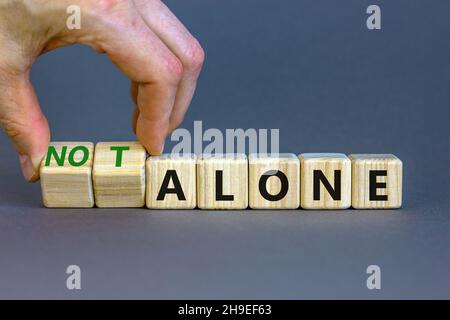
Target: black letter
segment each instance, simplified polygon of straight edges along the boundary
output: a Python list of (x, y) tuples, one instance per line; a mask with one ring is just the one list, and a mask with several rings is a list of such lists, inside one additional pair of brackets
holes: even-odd
[(333, 199), (334, 200), (341, 200), (341, 170), (334, 170), (334, 180), (335, 188), (333, 188), (326, 178), (324, 174), (321, 170), (314, 170), (313, 176), (314, 182), (314, 194), (313, 196), (314, 200), (320, 200), (320, 182), (322, 182), (328, 192)]
[(232, 201), (234, 200), (234, 196), (232, 195), (223, 195), (223, 171), (221, 170), (217, 170), (216, 173), (216, 201)]
[[(157, 200), (160, 201), (165, 199), (165, 195), (170, 193), (173, 194), (177, 194), (178, 200), (186, 200), (185, 196), (182, 189), (179, 179), (175, 170), (167, 170), (166, 174), (163, 181), (162, 185), (157, 197)], [(174, 188), (168, 188), (171, 179), (173, 180)]]
[[(259, 190), (262, 197), (269, 201), (278, 201), (284, 198), (288, 192), (289, 184), (288, 180), (286, 176), (283, 172), (275, 170), (271, 170), (266, 172), (261, 176), (261, 177), (259, 181)], [(271, 176), (275, 176), (279, 178), (281, 183), (281, 188), (278, 194), (274, 195), (269, 194), (266, 187), (267, 187), (267, 181)]]
[(387, 170), (370, 170), (369, 173), (369, 189), (370, 193), (369, 198), (370, 201), (387, 201), (389, 196), (385, 195), (377, 195), (377, 189), (382, 188), (386, 189), (386, 183), (377, 183), (377, 177), (380, 176), (387, 176)]

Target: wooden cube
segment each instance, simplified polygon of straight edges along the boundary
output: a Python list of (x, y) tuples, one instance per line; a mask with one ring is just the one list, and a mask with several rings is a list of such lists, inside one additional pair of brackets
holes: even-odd
[(246, 155), (242, 154), (214, 154), (212, 155), (202, 155), (197, 162), (197, 197), (198, 207), (202, 209), (246, 209), (248, 205), (248, 163)]
[(295, 209), (299, 207), (300, 203), (300, 160), (293, 154), (251, 154), (249, 157), (249, 206), (253, 209)]
[(44, 206), (49, 208), (60, 207), (86, 208), (94, 206), (94, 199), (92, 183), (92, 163), (94, 155), (94, 145), (90, 142), (52, 142), (49, 147), (47, 154), (41, 164), (40, 171), (40, 177), (43, 201)]
[(145, 203), (145, 170), (146, 152), (142, 145), (134, 141), (129, 142), (100, 142), (96, 144), (93, 168), (93, 180), (94, 186), (95, 202), (98, 207), (142, 207)]
[(300, 191), (301, 195), (301, 207), (305, 209), (345, 209), (350, 207), (351, 203), (351, 161), (346, 155), (335, 153), (304, 153), (299, 156), (301, 163)]
[(353, 154), (348, 156), (352, 162), (352, 207), (358, 209), (374, 209), (379, 208), (383, 209), (394, 208), (400, 208), (402, 204), (402, 161), (392, 154)]
[(196, 156), (193, 154), (165, 154), (160, 156), (152, 156), (147, 159), (146, 166), (147, 183), (146, 196), (146, 204), (148, 208), (157, 209), (192, 209), (196, 207), (197, 200), (196, 187)]

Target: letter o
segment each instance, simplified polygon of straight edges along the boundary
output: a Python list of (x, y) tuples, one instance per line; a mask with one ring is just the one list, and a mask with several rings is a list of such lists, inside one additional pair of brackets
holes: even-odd
[[(289, 188), (289, 184), (287, 176), (283, 172), (276, 170), (271, 170), (264, 173), (261, 177), (259, 181), (259, 191), (263, 198), (269, 201), (278, 201), (284, 198), (287, 193)], [(276, 194), (270, 194), (267, 190), (267, 182), (270, 177), (276, 177), (280, 180), (281, 186), (280, 191)]]

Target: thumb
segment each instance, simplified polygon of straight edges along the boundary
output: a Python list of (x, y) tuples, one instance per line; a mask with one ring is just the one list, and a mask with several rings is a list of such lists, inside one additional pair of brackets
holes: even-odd
[(22, 172), (26, 180), (31, 181), (35, 181), (39, 179), (39, 169), (41, 161), (45, 154), (50, 142), (50, 133), (48, 123), (40, 108), (34, 89), (30, 81), (28, 72), (19, 74), (7, 75), (2, 74), (0, 82), (0, 124), (15, 146), (18, 153)]

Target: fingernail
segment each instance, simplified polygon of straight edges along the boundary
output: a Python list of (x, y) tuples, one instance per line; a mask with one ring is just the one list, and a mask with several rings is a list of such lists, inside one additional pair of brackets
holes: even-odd
[(165, 141), (162, 145), (160, 153), (161, 155), (164, 151), (165, 143)]
[(38, 170), (39, 166), (34, 166), (32, 161), (28, 155), (25, 155), (19, 154), (19, 158), (23, 175), (26, 180), (30, 182), (32, 182), (36, 181), (39, 177), (39, 172)]

